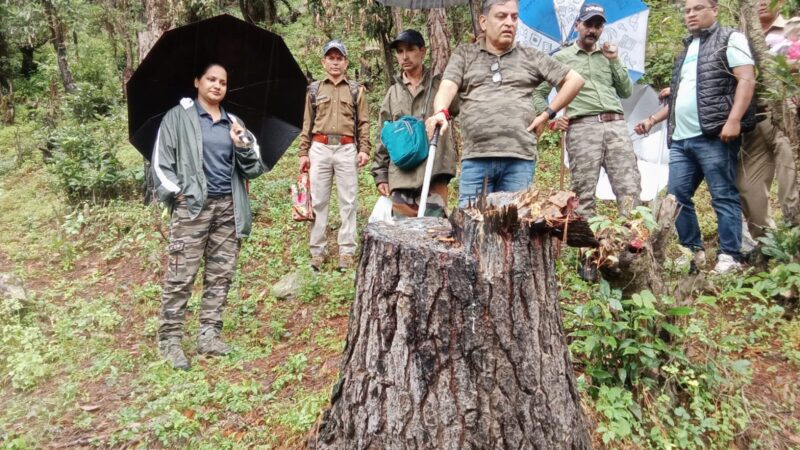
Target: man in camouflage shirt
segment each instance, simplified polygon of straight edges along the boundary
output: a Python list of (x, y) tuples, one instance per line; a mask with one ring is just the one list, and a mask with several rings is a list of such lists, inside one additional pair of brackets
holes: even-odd
[[(565, 114), (557, 122), (558, 129), (567, 131), (566, 138), (572, 188), (581, 200), (576, 212), (585, 217), (591, 217), (595, 211), (595, 193), (601, 167), (605, 168), (617, 201), (620, 215), (628, 215), (632, 207), (638, 203), (641, 187), (638, 167), (620, 99), (630, 97), (632, 90), (632, 83), (627, 70), (620, 60), (616, 45), (607, 42), (601, 47), (597, 45), (606, 21), (603, 7), (598, 4), (586, 3), (581, 8), (576, 24), (578, 38), (574, 44), (559, 51), (552, 57), (577, 71), (586, 81), (586, 85), (569, 105)], [(537, 90), (535, 97), (538, 110), (543, 110), (550, 86), (543, 83)]]
[[(447, 130), (450, 117), (448, 108), (457, 93), (459, 97), (464, 146), (459, 191), (459, 206), (464, 207), (481, 192), (484, 178), (488, 178), (487, 193), (498, 191), (517, 191), (525, 189), (532, 183), (535, 168), (537, 136), (555, 113), (574, 98), (583, 85), (583, 79), (579, 74), (541, 52), (534, 49), (515, 45), (518, 17), (518, 2), (514, 0), (485, 0), (479, 21), (483, 34), (474, 44), (462, 44), (454, 52), (449, 61), (434, 101), (434, 114), (425, 123), (431, 136), (436, 125), (440, 126), (442, 134)], [(544, 81), (559, 87), (560, 91), (546, 111), (536, 116), (532, 99), (533, 90)]]

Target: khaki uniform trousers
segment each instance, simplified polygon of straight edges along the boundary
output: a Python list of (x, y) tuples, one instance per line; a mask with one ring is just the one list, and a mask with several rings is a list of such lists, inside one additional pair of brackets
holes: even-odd
[(737, 187), (740, 192), (742, 209), (751, 235), (756, 238), (764, 235), (767, 228), (774, 228), (775, 224), (770, 216), (769, 201), (770, 190), (774, 177), (778, 180), (778, 198), (784, 217), (796, 224), (800, 223), (800, 195), (796, 181), (796, 170), (791, 146), (787, 137), (772, 124), (771, 117), (757, 123), (755, 130), (744, 134), (737, 172)]
[(315, 214), (315, 220), (311, 226), (310, 241), (310, 251), (312, 256), (323, 256), (325, 252), (329, 205), (333, 181), (336, 180), (341, 225), (338, 235), (339, 255), (353, 255), (356, 250), (356, 219), (357, 205), (356, 200), (358, 188), (357, 150), (355, 144), (335, 145), (328, 145), (314, 141), (309, 149), (310, 169), (310, 191), (313, 210)]
[(223, 198), (207, 199), (198, 217), (191, 219), (188, 212), (185, 201), (178, 202), (172, 214), (168, 250), (169, 255), (162, 295), (159, 334), (161, 340), (172, 337), (182, 337), (187, 303), (190, 297), (195, 278), (202, 261), (205, 260), (202, 301), (200, 311), (200, 333), (209, 328), (214, 328), (220, 331), (223, 325), (222, 316), (231, 282), (235, 272), (239, 248), (239, 242), (236, 236), (233, 199), (229, 196)]

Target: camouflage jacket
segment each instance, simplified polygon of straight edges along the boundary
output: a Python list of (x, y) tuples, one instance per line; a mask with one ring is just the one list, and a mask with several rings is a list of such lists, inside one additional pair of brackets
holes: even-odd
[[(160, 125), (150, 164), (157, 184), (156, 189), (159, 200), (172, 210), (177, 195), (182, 194), (185, 198), (190, 217), (195, 218), (199, 215), (207, 198), (207, 188), (205, 174), (203, 168), (203, 140), (197, 110), (192, 99), (184, 98), (181, 102), (166, 113)], [(261, 161), (258, 143), (254, 142), (250, 149), (235, 148), (234, 153), (234, 168), (231, 181), (237, 237), (246, 237), (250, 232), (252, 220), (251, 212), (244, 179), (252, 179), (263, 173), (265, 169)], [(244, 127), (244, 123), (237, 117), (229, 113), (229, 117)]]

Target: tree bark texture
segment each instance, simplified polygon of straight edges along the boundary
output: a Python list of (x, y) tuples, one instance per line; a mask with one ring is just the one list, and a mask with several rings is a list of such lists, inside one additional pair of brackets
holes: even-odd
[(319, 449), (591, 449), (564, 334), (557, 295), (554, 228), (520, 219), (517, 206), (458, 210), (450, 220), (429, 218), (408, 220), (399, 225), (375, 223), (366, 228), (340, 378), (332, 394), (331, 407), (324, 412), (309, 447)]
[(67, 43), (67, 33), (65, 24), (58, 14), (51, 0), (42, 0), (42, 2), (47, 20), (51, 33), (52, 42), (57, 56), (57, 63), (64, 88), (67, 93), (74, 93), (77, 89), (73, 76), (69, 67), (66, 41)]
[(447, 19), (445, 9), (441, 8), (436, 8), (429, 11), (427, 24), (428, 28), (429, 46), (431, 53), (431, 67), (434, 74), (443, 74), (450, 56), (449, 33), (448, 34)]
[(393, 37), (389, 36), (387, 31), (385, 31), (380, 33), (381, 45), (382, 45), (386, 84), (387, 86), (391, 86), (394, 81), (394, 53), (390, 46), (393, 39)]
[[(173, 26), (173, 19), (174, 15), (173, 0), (144, 0), (144, 10), (146, 27), (144, 31), (138, 32), (138, 60), (140, 64), (144, 59), (147, 54), (162, 34)], [(144, 176), (142, 184), (142, 189), (143, 201), (145, 205), (149, 205), (155, 201), (155, 186), (151, 171), (150, 161), (144, 160), (143, 165)]]
[(174, 10), (173, 4), (174, 0), (144, 0), (145, 30), (138, 32), (138, 61), (141, 62), (161, 35), (173, 26)]

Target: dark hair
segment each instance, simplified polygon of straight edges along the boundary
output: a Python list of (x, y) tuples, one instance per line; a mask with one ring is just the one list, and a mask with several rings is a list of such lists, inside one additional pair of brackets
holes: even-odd
[(194, 78), (199, 79), (213, 66), (218, 66), (222, 68), (227, 72), (227, 68), (223, 65), (217, 62), (212, 62), (207, 64), (198, 66), (197, 67), (194, 73)]

